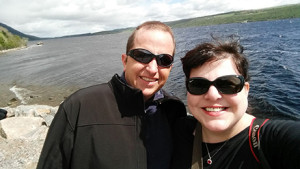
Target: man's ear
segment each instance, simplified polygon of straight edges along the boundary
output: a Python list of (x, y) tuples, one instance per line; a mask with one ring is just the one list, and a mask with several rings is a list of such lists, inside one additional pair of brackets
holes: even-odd
[(125, 72), (127, 61), (127, 55), (126, 54), (122, 54), (122, 59), (123, 69)]

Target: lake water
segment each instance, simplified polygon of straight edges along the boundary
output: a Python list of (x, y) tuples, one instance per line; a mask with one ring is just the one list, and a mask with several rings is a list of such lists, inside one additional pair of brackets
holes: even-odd
[[(210, 41), (211, 37), (210, 34), (217, 36), (227, 36), (233, 34), (240, 36), (240, 42), (245, 48), (245, 52), (250, 62), (251, 89), (249, 98), (251, 106), (255, 115), (260, 116), (300, 119), (300, 95), (299, 91), (300, 83), (300, 18), (294, 19), (245, 23), (239, 23), (209, 26), (182, 28), (173, 29), (175, 36), (177, 45), (174, 65), (170, 75), (169, 79), (164, 88), (167, 91), (177, 96), (186, 102), (186, 93), (181, 63), (180, 58), (184, 56), (186, 52), (194, 47), (201, 42)], [(121, 61), (121, 54), (125, 52), (126, 42), (130, 32), (122, 32), (124, 33), (93, 36), (44, 40), (42, 46), (37, 46), (35, 42), (29, 42), (29, 47), (21, 50), (0, 54), (0, 84), (15, 86), (15, 85), (24, 87), (29, 86), (53, 87), (70, 88), (74, 87), (79, 88), (101, 83), (106, 82), (116, 73), (121, 74), (123, 69)]]

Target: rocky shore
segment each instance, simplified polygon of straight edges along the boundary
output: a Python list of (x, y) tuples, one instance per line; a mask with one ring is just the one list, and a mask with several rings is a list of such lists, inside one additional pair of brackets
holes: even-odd
[(35, 169), (37, 164), (42, 147), (49, 127), (52, 121), (60, 103), (69, 95), (77, 89), (58, 89), (43, 87), (35, 87), (29, 86), (23, 87), (11, 85), (0, 85), (0, 109), (7, 111), (7, 117), (1, 120), (0, 121), (0, 169)]
[(7, 118), (0, 120), (0, 169), (32, 169), (36, 168), (37, 163), (48, 129), (48, 128), (51, 123), (58, 108), (58, 106), (54, 107), (45, 105), (22, 105), (12, 108), (8, 107), (2, 108), (7, 110)]

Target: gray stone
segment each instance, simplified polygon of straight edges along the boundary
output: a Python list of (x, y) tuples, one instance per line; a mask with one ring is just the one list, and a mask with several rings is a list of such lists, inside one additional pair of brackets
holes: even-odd
[(12, 118), (7, 118), (5, 119), (0, 121), (0, 132), (2, 137), (8, 139), (31, 139), (31, 136), (34, 132), (36, 130), (40, 127), (41, 127), (44, 121), (43, 118), (37, 117), (10, 117)]
[(2, 108), (7, 111), (7, 118), (0, 121), (0, 169), (35, 169), (39, 158), (40, 154), (42, 148), (50, 125), (58, 108), (45, 105), (21, 105), (13, 108), (9, 107)]
[(8, 140), (1, 137), (0, 138), (0, 168), (3, 169), (32, 169), (36, 168), (36, 167), (39, 157), (44, 141), (45, 140), (30, 140), (18, 139)]

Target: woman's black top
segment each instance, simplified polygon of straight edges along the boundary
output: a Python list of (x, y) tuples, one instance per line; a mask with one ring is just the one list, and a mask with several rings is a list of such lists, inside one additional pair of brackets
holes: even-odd
[[(272, 169), (300, 169), (300, 121), (284, 120), (269, 120), (261, 129), (260, 133), (262, 150)], [(212, 157), (212, 165), (207, 164), (208, 154), (205, 143), (202, 144), (203, 165), (204, 169), (257, 169), (261, 168), (261, 164), (257, 162), (252, 153), (249, 144), (249, 136), (248, 138), (249, 127), (230, 139), (226, 142), (211, 144), (207, 143), (209, 152)], [(172, 164), (172, 169), (190, 169), (192, 158), (193, 141), (194, 137), (193, 134), (197, 121), (192, 117), (188, 117), (180, 120), (176, 128), (177, 132), (175, 146), (174, 156)]]

